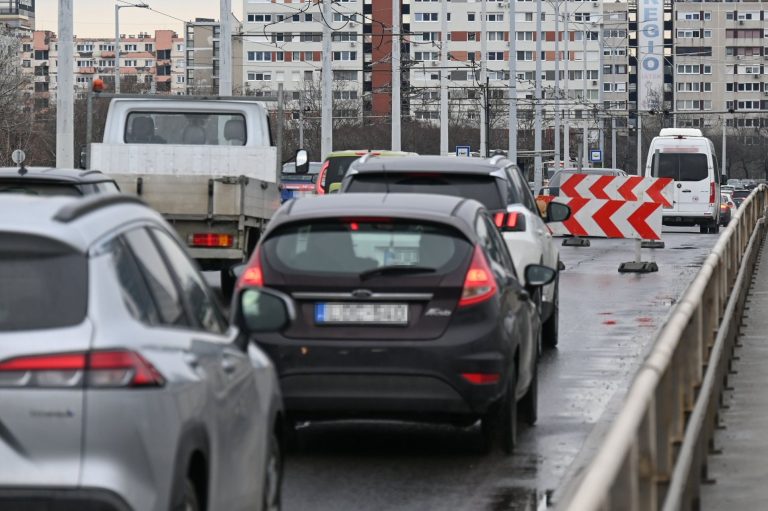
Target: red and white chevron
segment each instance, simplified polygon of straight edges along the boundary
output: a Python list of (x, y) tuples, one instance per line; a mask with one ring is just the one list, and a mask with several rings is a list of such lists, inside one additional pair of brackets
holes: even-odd
[(672, 178), (653, 178), (638, 176), (607, 176), (580, 174), (566, 175), (560, 186), (560, 196), (570, 198), (577, 198), (596, 199), (614, 201), (631, 201), (657, 203), (668, 207), (672, 207)]
[(617, 200), (592, 199), (579, 197), (569, 198), (560, 196), (554, 200), (568, 205), (571, 209), (571, 217), (566, 222), (549, 224), (554, 235), (569, 235), (587, 237), (632, 238), (648, 240), (660, 240), (662, 229), (662, 211), (663, 207), (661, 203)]

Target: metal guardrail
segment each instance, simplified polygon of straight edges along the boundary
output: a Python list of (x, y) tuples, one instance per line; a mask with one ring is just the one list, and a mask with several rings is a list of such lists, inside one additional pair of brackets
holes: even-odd
[(751, 276), (766, 229), (765, 217), (768, 204), (768, 187), (761, 185), (743, 203), (660, 330), (650, 353), (636, 374), (622, 408), (590, 464), (558, 500), (555, 509), (559, 511), (595, 511), (600, 510), (665, 511), (698, 509), (699, 490), (702, 478), (706, 478), (707, 456), (712, 447), (712, 438), (717, 423), (722, 389), (725, 383)]

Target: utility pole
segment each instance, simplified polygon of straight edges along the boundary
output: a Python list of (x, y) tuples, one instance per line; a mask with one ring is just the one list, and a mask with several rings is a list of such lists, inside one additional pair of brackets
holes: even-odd
[(560, 150), (560, 135), (561, 123), (560, 100), (560, 61), (561, 57), (560, 52), (560, 39), (561, 35), (560, 28), (560, 0), (555, 0), (554, 4), (555, 8), (555, 103), (554, 149), (554, 161), (557, 169), (559, 169), (559, 162), (561, 161)]
[(231, 96), (233, 88), (232, 77), (232, 69), (233, 65), (232, 60), (232, 37), (231, 14), (231, 4), (232, 0), (220, 0), (219, 65), (219, 96)]
[(543, 184), (542, 167), (542, 136), (541, 132), (542, 128), (542, 83), (541, 79), (542, 65), (541, 59), (542, 43), (542, 1), (537, 1), (536, 17), (535, 72), (535, 114), (534, 137), (534, 188), (537, 190), (541, 188)]
[(58, 0), (58, 30), (59, 34), (58, 53), (58, 70), (56, 103), (57, 107), (56, 142), (56, 166), (62, 168), (74, 168), (74, 68), (73, 57), (74, 53), (73, 12), (73, 0)]
[(613, 168), (617, 168), (616, 153), (616, 119), (613, 115), (611, 118), (611, 165)]
[(508, 157), (513, 163), (517, 163), (517, 136), (518, 132), (517, 109), (517, 67), (515, 19), (516, 15), (516, 1), (509, 1), (509, 8), (509, 96), (508, 100), (509, 104), (509, 114)]
[[(723, 123), (722, 130), (722, 141), (721, 139), (722, 148), (721, 169), (719, 170), (720, 174), (725, 174), (727, 166), (727, 142), (726, 144), (727, 136), (727, 120), (725, 114), (723, 114), (722, 123)], [(717, 168), (715, 171), (718, 172)]]
[(637, 155), (637, 176), (643, 176), (642, 153), (642, 123), (638, 104), (637, 120), (636, 124), (637, 128), (637, 141), (636, 145)]
[(486, 73), (487, 60), (487, 1), (483, 0), (481, 3), (481, 46), (480, 69), (480, 76), (479, 80), (481, 91), (484, 84), (485, 86), (485, 107), (480, 109), (480, 155), (487, 158), (489, 154), (488, 147), (488, 142), (487, 119), (488, 113), (487, 111), (489, 90), (487, 84), (487, 71)]
[(448, 91), (447, 87), (448, 77), (448, 72), (447, 68), (448, 64), (448, 45), (447, 36), (448, 32), (447, 21), (447, 4), (448, 0), (441, 0), (441, 11), (440, 15), (441, 23), (441, 33), (440, 37), (441, 45), (440, 94), (440, 154), (443, 155), (447, 154), (449, 149), (448, 130), (449, 120)]
[(392, 0), (392, 48), (391, 52), (392, 58), (392, 87), (391, 100), (392, 104), (391, 109), (391, 150), (396, 151), (401, 151), (401, 61), (400, 28), (401, 17), (400, 14), (400, 0)]
[(299, 97), (300, 106), (299, 111), (299, 149), (304, 148), (304, 100), (305, 90), (302, 85), (302, 90)]
[(604, 43), (605, 41), (603, 36), (604, 26), (602, 20), (598, 26), (599, 30), (598, 34), (599, 50), (598, 86), (598, 107), (597, 111), (599, 134), (599, 148), (601, 152), (601, 167), (605, 167), (604, 132), (604, 118), (601, 112), (604, 106), (603, 73), (604, 51)]
[(570, 59), (569, 44), (570, 35), (568, 25), (569, 21), (568, 4), (568, 0), (564, 2), (564, 17), (565, 51), (564, 70), (565, 80), (564, 93), (566, 104), (563, 127), (563, 153), (564, 167), (569, 165), (570, 160), (570, 124), (568, 104), (570, 100), (569, 95), (569, 63)]
[(332, 0), (322, 0), (323, 15), (322, 50), (322, 61), (321, 80), (322, 84), (321, 129), (321, 160), (324, 160), (333, 149), (333, 122), (332, 118), (333, 106), (332, 88), (333, 78), (332, 74), (331, 33), (331, 28), (329, 24), (332, 19), (331, 6)]
[(583, 52), (582, 56), (583, 70), (583, 81), (582, 100), (583, 104), (582, 108), (583, 140), (582, 157), (585, 162), (589, 155), (588, 148), (588, 141), (589, 129), (587, 119), (587, 111), (586, 107), (587, 99), (587, 44), (588, 26), (585, 21), (582, 25), (583, 32), (582, 33)]
[(141, 8), (149, 8), (149, 4), (144, 3), (140, 4), (128, 4), (122, 5), (116, 4), (115, 7), (115, 85), (114, 90), (116, 94), (120, 94), (120, 41), (119, 18), (119, 10), (123, 8), (128, 8), (132, 7)]

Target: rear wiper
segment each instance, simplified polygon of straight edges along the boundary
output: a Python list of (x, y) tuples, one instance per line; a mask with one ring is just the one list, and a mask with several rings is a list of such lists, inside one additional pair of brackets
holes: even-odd
[(434, 268), (421, 266), (405, 265), (390, 265), (367, 270), (360, 273), (360, 279), (365, 280), (374, 276), (390, 273), (432, 273), (437, 270)]

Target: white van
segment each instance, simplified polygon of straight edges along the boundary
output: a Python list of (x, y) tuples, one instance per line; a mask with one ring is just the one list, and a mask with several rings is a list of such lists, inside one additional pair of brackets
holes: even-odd
[[(697, 129), (677, 128), (665, 128), (651, 141), (645, 171), (645, 177), (670, 177), (674, 179), (673, 188), (672, 207), (665, 207), (663, 211), (663, 224), (688, 226), (699, 225), (701, 233), (718, 233), (720, 218), (720, 185), (721, 177), (713, 143)], [(654, 158), (658, 150), (659, 156), (658, 165)]]

